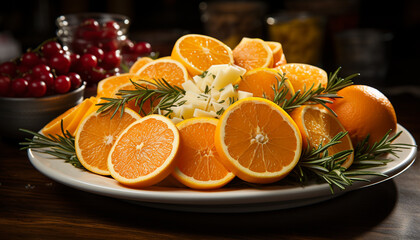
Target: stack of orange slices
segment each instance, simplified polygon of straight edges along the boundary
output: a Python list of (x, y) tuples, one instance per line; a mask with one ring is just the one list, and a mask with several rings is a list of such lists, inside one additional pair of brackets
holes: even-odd
[[(106, 78), (98, 83), (97, 97), (87, 98), (79, 105), (70, 109), (46, 125), (41, 132), (46, 135), (60, 134), (61, 126), (75, 136), (75, 147), (77, 156), (84, 167), (97, 174), (109, 175), (122, 184), (132, 187), (145, 188), (156, 184), (170, 176), (192, 189), (210, 189), (221, 188), (236, 177), (247, 182), (263, 184), (275, 182), (287, 176), (298, 163), (303, 149), (317, 147), (328, 142), (339, 132), (349, 132), (339, 143), (329, 149), (332, 154), (345, 150), (351, 150), (367, 133), (372, 135), (370, 142), (378, 141), (390, 128), (395, 133), (397, 123), (394, 110), (388, 99), (377, 90), (366, 86), (352, 86), (344, 88), (337, 94), (345, 97), (327, 105), (336, 112), (337, 116), (323, 106), (305, 105), (287, 112), (273, 102), (274, 96), (273, 89), (281, 80), (288, 100), (297, 93), (306, 91), (310, 88), (327, 87), (328, 77), (324, 69), (304, 63), (287, 63), (281, 43), (246, 37), (232, 50), (222, 42), (212, 37), (196, 34), (189, 34), (177, 39), (170, 56), (154, 59), (144, 57), (137, 60), (127, 73)], [(154, 114), (150, 115), (150, 104), (145, 104), (142, 110), (133, 102), (128, 102), (122, 114), (118, 113), (112, 119), (110, 114), (96, 112), (101, 98), (119, 98), (118, 90), (134, 90), (133, 82), (141, 80), (153, 81), (163, 79), (173, 86), (184, 88), (188, 96), (204, 96), (210, 92), (217, 97), (200, 103), (205, 108), (221, 106), (233, 93), (244, 97), (235, 99), (226, 109), (218, 108), (218, 117), (193, 117), (194, 104), (184, 109), (190, 111), (190, 119), (179, 119), (177, 125), (168, 117)], [(243, 70), (231, 74), (235, 79), (219, 79), (206, 76), (208, 70), (223, 71), (224, 66), (236, 66)], [(341, 165), (346, 169), (354, 162), (352, 154)], [(197, 81), (210, 82), (205, 91)], [(225, 82), (230, 83), (224, 87), (219, 85)], [(231, 92), (226, 91), (227, 86), (231, 88)], [(239, 79), (238, 72), (244, 73)], [(194, 92), (188, 94), (187, 88)], [(205, 114), (201, 109), (198, 113)]]

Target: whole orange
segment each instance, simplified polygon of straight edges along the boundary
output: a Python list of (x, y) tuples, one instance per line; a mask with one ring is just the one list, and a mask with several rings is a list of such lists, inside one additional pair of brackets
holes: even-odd
[(397, 127), (397, 120), (395, 111), (391, 103), (385, 95), (378, 90), (372, 87), (364, 85), (351, 85), (339, 91), (337, 94), (344, 98), (338, 98), (331, 104), (329, 106), (337, 115), (340, 122), (349, 133), (354, 147), (368, 135), (370, 135), (369, 143), (371, 146), (374, 142), (378, 142), (389, 130), (392, 130), (391, 134), (395, 134)]

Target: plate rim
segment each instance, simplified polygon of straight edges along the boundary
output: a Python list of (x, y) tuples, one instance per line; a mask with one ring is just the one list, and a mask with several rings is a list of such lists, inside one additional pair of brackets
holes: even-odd
[[(185, 188), (163, 187), (153, 187), (145, 189), (135, 189), (120, 185), (116, 188), (85, 181), (64, 175), (57, 170), (43, 164), (37, 157), (45, 158), (42, 153), (37, 152), (29, 148), (27, 151), (29, 159), (33, 166), (44, 175), (64, 185), (83, 191), (105, 196), (126, 200), (156, 204), (173, 204), (210, 205), (247, 204), (282, 201), (313, 199), (332, 194), (327, 183), (307, 185), (308, 186), (289, 186), (285, 188), (279, 188), (279, 186), (258, 188), (249, 188), (243, 189), (225, 188), (209, 191), (202, 191)], [(383, 172), (389, 176), (385, 178), (376, 176), (368, 177), (371, 182), (356, 182), (342, 191), (338, 190), (340, 194), (335, 194), (331, 197), (335, 197), (347, 192), (361, 188), (371, 186), (389, 180), (400, 174), (410, 167), (416, 159), (417, 147), (415, 140), (409, 131), (398, 123), (398, 131), (402, 131), (402, 135), (406, 135), (410, 141), (408, 144), (416, 145), (410, 149), (406, 158), (401, 160), (396, 166)], [(97, 175), (88, 171), (77, 169), (84, 172), (108, 179), (110, 177)], [(67, 164), (69, 167), (74, 168), (71, 164), (63, 162), (63, 164)], [(56, 161), (60, 159), (52, 159), (52, 161)]]

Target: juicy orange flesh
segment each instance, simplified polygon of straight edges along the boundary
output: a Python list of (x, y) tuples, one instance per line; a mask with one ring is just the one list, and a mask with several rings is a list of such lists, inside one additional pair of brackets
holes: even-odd
[[(275, 110), (268, 106), (263, 104), (244, 103), (230, 114), (226, 124), (224, 142), (227, 146), (228, 151), (233, 158), (238, 160), (239, 164), (255, 172), (273, 172), (280, 171), (283, 167), (288, 165), (293, 161), (297, 144), (295, 133), (288, 123)], [(263, 119), (256, 116), (265, 116)]]
[(284, 76), (290, 80), (293, 86), (295, 91), (301, 90), (302, 93), (306, 87), (306, 90), (310, 88), (313, 84), (313, 88), (317, 88), (320, 84), (325, 87), (328, 81), (324, 78), (324, 74), (321, 71), (310, 66), (296, 64), (294, 65), (283, 65), (279, 67), (287, 74)]
[[(336, 135), (344, 130), (337, 124), (337, 120), (331, 115), (318, 110), (312, 108), (308, 108), (305, 112), (303, 118), (304, 123), (308, 138), (310, 143), (312, 147), (317, 147), (321, 144), (325, 145), (327, 143)], [(348, 138), (345, 137), (340, 140), (341, 143), (334, 145), (329, 148), (329, 155), (334, 154), (342, 151), (351, 149), (351, 144)]]
[(216, 126), (210, 123), (198, 123), (196, 124), (188, 125), (180, 130), (180, 137), (181, 141), (177, 159), (177, 166), (180, 171), (186, 175), (200, 181), (221, 180), (229, 173), (219, 161), (219, 156), (217, 153), (214, 143), (214, 137)]
[(189, 63), (195, 67), (201, 70), (207, 70), (210, 66), (220, 64), (226, 64), (231, 63), (231, 59), (229, 57), (229, 53), (227, 49), (218, 42), (211, 39), (204, 38), (188, 37), (183, 40), (179, 45), (180, 53), (184, 58), (189, 59)]
[(184, 75), (184, 71), (176, 64), (172, 62), (155, 62), (150, 65), (146, 66), (140, 73), (138, 73), (139, 78), (143, 80), (164, 79), (169, 83), (174, 85), (181, 86), (181, 85), (185, 80)]
[(175, 137), (173, 132), (164, 122), (151, 118), (137, 124), (133, 125), (130, 129), (122, 135), (115, 148), (111, 156), (111, 159), (115, 172), (127, 179), (135, 179), (150, 174), (163, 165), (171, 154)]
[[(256, 68), (261, 67), (265, 64), (269, 54), (259, 42), (258, 42), (251, 41), (244, 44), (240, 44), (233, 50), (233, 54), (234, 58), (236, 64), (246, 69), (246, 70), (250, 70)], [(267, 66), (270, 67), (272, 66)]]
[(119, 134), (129, 125), (137, 119), (128, 114), (123, 114), (122, 119), (119, 112), (111, 119), (111, 114), (100, 114), (90, 118), (86, 122), (83, 127), (83, 131), (80, 134), (79, 141), (79, 145), (82, 146), (81, 153), (87, 164), (94, 166), (101, 170), (107, 170), (107, 158), (113, 144), (116, 140)]
[[(243, 78), (239, 83), (238, 90), (245, 91), (253, 93), (253, 97), (264, 97), (264, 93), (267, 99), (272, 100), (274, 99), (274, 92), (272, 88), (273, 86), (277, 86), (277, 81), (281, 81), (281, 76), (272, 72), (264, 71), (259, 71), (253, 74), (246, 74)], [(286, 99), (291, 99), (292, 94), (295, 94), (289, 89)], [(287, 87), (288, 83), (285, 82)]]

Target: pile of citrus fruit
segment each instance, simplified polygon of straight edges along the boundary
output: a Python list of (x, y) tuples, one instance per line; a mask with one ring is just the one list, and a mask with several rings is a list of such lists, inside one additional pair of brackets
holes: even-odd
[[(81, 104), (67, 111), (42, 129), (43, 134), (59, 134), (61, 119), (64, 129), (75, 135), (75, 145), (77, 156), (84, 167), (97, 174), (110, 175), (123, 185), (144, 188), (158, 183), (170, 175), (184, 185), (194, 189), (213, 189), (222, 187), (236, 177), (248, 182), (262, 184), (276, 182), (288, 175), (297, 164), (303, 149), (326, 143), (339, 132), (349, 132), (340, 143), (330, 148), (330, 154), (350, 149), (369, 134), (371, 143), (377, 141), (390, 130), (396, 132), (397, 124), (395, 112), (387, 98), (377, 90), (367, 86), (353, 85), (340, 90), (337, 95), (344, 97), (333, 101), (329, 106), (337, 116), (321, 105), (305, 105), (288, 112), (273, 102), (274, 94), (272, 87), (278, 82), (280, 75), (286, 75), (283, 87), (288, 90), (286, 98), (290, 98), (298, 91), (305, 91), (312, 86), (327, 86), (328, 77), (324, 70), (312, 65), (297, 63), (287, 63), (280, 43), (245, 38), (232, 50), (222, 42), (209, 36), (190, 34), (182, 37), (175, 43), (171, 56), (156, 59), (142, 58), (135, 62), (128, 73), (110, 77), (99, 82), (97, 96), (87, 99)], [(130, 80), (135, 82), (141, 79), (152, 81), (164, 78), (169, 84), (186, 90), (181, 103), (172, 108), (171, 112), (165, 116), (156, 114), (147, 115), (134, 101), (127, 103), (125, 108), (111, 118), (111, 113), (99, 113), (97, 104), (107, 98), (118, 98), (117, 91), (124, 89), (135, 89)], [(346, 168), (351, 166), (353, 159), (352, 155), (341, 165)], [(152, 106), (145, 104), (146, 109)]]

